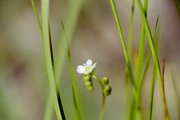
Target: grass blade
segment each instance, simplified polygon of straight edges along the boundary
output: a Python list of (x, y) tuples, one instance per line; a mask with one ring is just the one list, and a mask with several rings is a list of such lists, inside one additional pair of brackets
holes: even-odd
[[(154, 64), (152, 75), (152, 80), (150, 93), (150, 97), (148, 109), (148, 120), (151, 120), (152, 118), (153, 105), (154, 99), (154, 91), (155, 87), (154, 89), (155, 85), (156, 73), (156, 69)], [(155, 46), (155, 48), (158, 53), (159, 50), (159, 46), (158, 42), (159, 42), (157, 38), (157, 30), (159, 22), (159, 16), (158, 16), (156, 21), (154, 33), (154, 38), (155, 42), (154, 40)], [(151, 56), (150, 53), (149, 55)]]
[[(156, 52), (155, 48), (152, 35), (150, 30), (149, 25), (144, 13), (141, 2), (139, 1), (141, 0), (136, 0), (141, 16), (143, 23), (144, 21), (146, 34), (147, 35), (149, 44), (150, 47), (153, 60), (156, 67), (156, 70), (158, 78), (160, 89), (161, 96), (162, 98), (162, 103), (164, 98), (163, 97), (164, 94), (163, 93), (163, 86), (162, 79), (161, 70), (157, 54), (157, 50)], [(164, 115), (166, 116), (166, 111), (164, 111)]]
[(49, 0), (41, 0), (41, 10), (42, 14), (41, 12), (42, 18), (42, 36), (44, 51), (44, 55), (46, 67), (47, 74), (49, 82), (50, 90), (50, 94), (52, 95), (54, 108), (55, 108), (55, 112), (58, 120), (61, 120), (62, 119), (61, 115), (59, 111), (59, 107), (56, 91), (56, 87), (54, 73), (53, 63), (52, 58), (53, 60), (51, 53), (50, 41), (49, 28)]
[(118, 30), (119, 38), (120, 36), (120, 41), (122, 45), (124, 56), (126, 61), (126, 65), (128, 70), (128, 72), (131, 82), (133, 86), (134, 92), (137, 90), (137, 86), (134, 80), (134, 76), (132, 71), (132, 67), (130, 61), (127, 48), (125, 42), (125, 41), (122, 30), (120, 22), (117, 11), (114, 1), (115, 0), (110, 0), (110, 2), (112, 10), (116, 24)]
[[(80, 120), (82, 119), (81, 116), (81, 103), (82, 103), (80, 98), (80, 94), (78, 93), (80, 93), (78, 88), (76, 76), (74, 68), (72, 63), (71, 58), (70, 46), (67, 38), (66, 37), (68, 51), (67, 53), (69, 68), (71, 80), (72, 86), (73, 99), (76, 115), (76, 120)], [(65, 38), (66, 36), (66, 34), (64, 25), (62, 22), (62, 28), (64, 32)]]
[[(141, 30), (140, 35), (140, 40), (139, 44), (140, 43), (139, 47), (138, 56), (137, 67), (137, 71), (135, 71), (137, 76), (136, 75), (136, 80), (138, 88), (137, 97), (136, 97), (137, 99), (135, 103), (134, 111), (132, 113), (132, 118), (136, 118), (136, 112), (139, 111), (138, 113), (141, 113), (141, 110), (139, 104), (140, 95), (141, 91), (142, 84), (143, 78), (142, 80), (143, 70), (144, 57), (145, 45), (145, 34), (144, 23), (142, 22)], [(146, 19), (147, 17), (148, 1), (149, 0), (145, 0), (144, 3), (144, 14), (146, 15)]]
[(128, 37), (128, 50), (129, 54), (128, 52), (129, 56), (129, 59), (132, 59), (133, 45), (133, 38), (134, 34), (133, 36), (134, 31), (133, 33), (134, 29), (134, 18), (135, 4), (135, 0), (132, 0), (131, 13), (130, 19), (130, 23)]
[(34, 0), (31, 0), (31, 2), (35, 16), (37, 21), (39, 30), (41, 34), (42, 37), (42, 28), (41, 24), (37, 10)]
[[(125, 102), (124, 111), (124, 117), (125, 115), (124, 119), (129, 119), (128, 116), (130, 116), (131, 102), (130, 100), (131, 96), (130, 91), (131, 93), (130, 88), (131, 86), (129, 84), (128, 69), (127, 65), (126, 67), (125, 74), (125, 85), (124, 83), (125, 88), (124, 86), (125, 91), (124, 96), (125, 94), (124, 98), (126, 98), (123, 100), (127, 102)], [(135, 1), (133, 0), (132, 1), (131, 10), (130, 21), (129, 26), (128, 41), (128, 49), (129, 59), (133, 58), (132, 57), (133, 47), (133, 38), (134, 34), (133, 36), (134, 26), (134, 12), (135, 8), (134, 10)]]
[[(81, 9), (84, 2), (84, 0), (69, 0), (68, 2), (68, 6), (69, 6), (67, 11), (67, 15), (64, 21), (64, 26), (66, 26), (67, 36), (68, 41), (69, 39), (69, 44), (71, 43), (72, 37), (75, 30), (79, 15)], [(58, 82), (59, 83), (60, 83), (60, 79), (62, 75), (61, 72), (63, 68), (64, 63), (68, 49), (66, 44), (67, 44), (65, 39), (66, 39), (64, 35), (64, 34), (59, 33), (61, 34), (60, 35), (58, 46), (59, 44), (58, 48), (57, 59), (56, 57), (55, 62), (56, 66), (58, 66), (55, 71), (56, 79)]]
[[(65, 114), (67, 114), (67, 107), (63, 99), (63, 93), (60, 92), (60, 82), (62, 74), (64, 64), (67, 53), (68, 47), (67, 49), (67, 44), (65, 38), (65, 37), (62, 33), (60, 36), (60, 42), (58, 48), (58, 53), (56, 58), (55, 59), (55, 66), (58, 66), (55, 69), (55, 78), (59, 93), (58, 91), (58, 93), (62, 95), (58, 95), (62, 98), (62, 105), (64, 109)], [(69, 3), (68, 6), (67, 15), (64, 21), (66, 22), (64, 23), (66, 27), (67, 35), (69, 41), (70, 39), (69, 44), (71, 41), (71, 39), (75, 29), (75, 25), (76, 26), (80, 11), (82, 7), (83, 3), (84, 0), (69, 0), (68, 3)], [(48, 98), (48, 99), (50, 102), (49, 106), (46, 107), (46, 111), (50, 111), (51, 113), (49, 113), (49, 118), (52, 119), (52, 117), (53, 111), (52, 113), (53, 106), (53, 101), (50, 95)], [(52, 110), (47, 110), (47, 109), (51, 109)], [(48, 120), (50, 119), (45, 119)]]
[[(46, 106), (47, 107), (45, 112), (45, 116), (44, 119), (47, 120), (51, 119), (52, 117), (53, 110), (52, 109), (51, 103), (52, 95), (51, 95), (49, 96), (48, 97), (48, 98)], [(58, 102), (59, 107), (62, 118), (64, 120), (66, 119), (64, 111), (62, 104), (62, 102), (60, 94), (57, 88), (59, 87), (57, 85), (56, 87), (56, 91)], [(49, 39), (50, 45), (51, 57), (53, 70), (55, 70), (54, 61), (54, 56), (53, 51), (52, 40), (51, 36), (50, 25), (49, 26)]]
[(151, 120), (152, 118), (153, 105), (154, 95), (155, 84), (156, 74), (156, 70), (154, 65), (153, 70), (152, 74), (153, 72), (152, 79), (151, 88), (150, 93), (150, 97), (148, 109), (148, 120)]
[[(34, 0), (31, 0), (32, 5), (34, 12), (38, 25), (39, 30), (41, 34), (43, 45), (45, 45), (44, 38), (43, 40), (44, 36), (41, 23), (39, 18), (36, 6)], [(53, 112), (51, 108), (50, 109), (51, 105), (50, 107), (51, 101), (48, 99), (47, 103), (46, 106), (47, 104), (47, 108), (45, 112), (45, 113), (44, 117), (45, 115), (44, 119), (47, 120), (51, 119), (52, 118), (52, 114), (49, 114)], [(54, 63), (53, 50), (51, 38), (50, 26), (48, 25), (49, 32), (48, 36), (49, 35), (50, 53), (52, 65), (52, 69), (54, 70)], [(51, 95), (50, 93), (48, 98), (51, 98), (52, 98), (52, 93)]]

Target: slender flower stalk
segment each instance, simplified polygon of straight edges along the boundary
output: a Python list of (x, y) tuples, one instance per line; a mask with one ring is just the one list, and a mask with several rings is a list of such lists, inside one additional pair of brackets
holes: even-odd
[(102, 92), (102, 100), (101, 109), (99, 115), (99, 120), (103, 120), (104, 108), (105, 106), (106, 96), (109, 96), (111, 93), (112, 89), (110, 85), (109, 84), (109, 79), (106, 77), (102, 77), (101, 79), (97, 76), (95, 71), (96, 63), (93, 64), (92, 60), (88, 59), (83, 65), (78, 65), (76, 71), (78, 72), (76, 73), (83, 74), (84, 74), (84, 80), (86, 88), (90, 91), (94, 90), (93, 89), (93, 82), (92, 80), (93, 78), (100, 84)]
[[(101, 108), (99, 116), (99, 120), (103, 120), (104, 109), (105, 105), (105, 104), (106, 99), (105, 92), (107, 90), (103, 91), (103, 87), (104, 87), (102, 83), (103, 81), (103, 79), (101, 83), (101, 80), (95, 75), (93, 76), (95, 80), (97, 80), (100, 84), (102, 88), (102, 99)], [(111, 89), (111, 88), (110, 87), (110, 89)], [(103, 92), (104, 92), (104, 93), (103, 94)]]

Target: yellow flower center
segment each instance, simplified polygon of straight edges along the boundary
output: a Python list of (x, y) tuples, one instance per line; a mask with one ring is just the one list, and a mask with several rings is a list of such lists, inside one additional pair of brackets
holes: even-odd
[(90, 70), (92, 68), (88, 67), (85, 67), (85, 70), (86, 72)]

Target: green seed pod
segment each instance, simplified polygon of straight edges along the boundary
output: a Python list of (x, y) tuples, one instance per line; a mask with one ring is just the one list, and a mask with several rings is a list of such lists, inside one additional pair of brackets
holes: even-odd
[(101, 82), (103, 86), (106, 85), (110, 84), (109, 83), (109, 79), (106, 77), (102, 77)]
[(92, 77), (89, 75), (84, 75), (84, 78), (83, 76), (85, 87), (86, 87), (88, 91), (92, 91), (93, 90), (93, 86)]
[(103, 94), (106, 96), (109, 96), (111, 94), (112, 88), (110, 85), (105, 85), (107, 86), (104, 86), (103, 90)]
[(85, 86), (92, 86), (92, 82), (90, 81), (86, 81), (85, 84)]
[(88, 75), (84, 75), (83, 79), (85, 80), (83, 81), (89, 81), (90, 80), (90, 76)]

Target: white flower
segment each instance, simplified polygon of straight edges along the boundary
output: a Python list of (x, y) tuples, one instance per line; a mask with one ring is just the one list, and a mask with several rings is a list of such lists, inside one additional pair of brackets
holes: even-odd
[(87, 64), (79, 65), (78, 65), (76, 70), (77, 72), (77, 73), (81, 74), (85, 74), (86, 75), (91, 73), (95, 68), (96, 67), (96, 63), (92, 64), (92, 60), (88, 59), (86, 63)]

